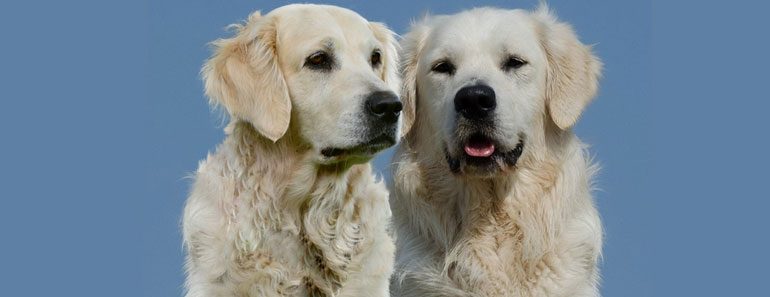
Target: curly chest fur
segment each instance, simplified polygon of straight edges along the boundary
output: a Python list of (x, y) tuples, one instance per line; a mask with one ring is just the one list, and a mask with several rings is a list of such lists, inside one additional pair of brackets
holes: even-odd
[(470, 292), (481, 292), (485, 296), (563, 296), (564, 292), (574, 291), (576, 287), (591, 280), (596, 261), (596, 247), (590, 240), (591, 234), (583, 234), (590, 229), (584, 227), (582, 221), (594, 221), (593, 216), (563, 216), (545, 212), (544, 209), (556, 209), (549, 202), (549, 197), (542, 196), (539, 200), (526, 201), (511, 199), (493, 206), (482, 206), (469, 211), (463, 219), (454, 242), (445, 258), (447, 265), (446, 273), (461, 289)]
[[(234, 235), (234, 248), (237, 273), (245, 276), (243, 282), (262, 283), (260, 290), (265, 290), (272, 287), (280, 296), (336, 296), (349, 277), (361, 269), (361, 251), (366, 249), (371, 243), (373, 235), (368, 225), (361, 221), (361, 207), (367, 207), (356, 195), (346, 195), (341, 198), (333, 196), (334, 185), (324, 187), (325, 191), (313, 191), (309, 197), (304, 198), (297, 209), (264, 202), (259, 203), (239, 198), (235, 218), (237, 229)], [(252, 292), (255, 288), (248, 288), (244, 291)]]
[(483, 292), (488, 296), (532, 296), (528, 291), (541, 277), (548, 273), (546, 254), (550, 252), (546, 242), (541, 242), (547, 246), (540, 246), (536, 253), (527, 247), (539, 234), (532, 234), (533, 230), (526, 230), (522, 228), (522, 224), (506, 213), (499, 212), (471, 219), (468, 224), (461, 229), (455, 245), (451, 248), (446, 257), (447, 268), (446, 272), (448, 277), (454, 281), (462, 289), (471, 292)]
[(305, 214), (298, 229), (291, 225), (287, 228), (280, 227), (268, 231), (258, 238), (249, 238), (241, 231), (235, 243), (237, 268), (239, 274), (251, 274), (247, 279), (262, 278), (275, 285), (276, 293), (287, 296), (335, 296), (351, 274), (358, 270), (360, 262), (361, 247), (367, 245), (368, 241), (364, 233), (364, 228), (358, 220), (345, 220), (334, 214), (314, 216)]
[(347, 167), (324, 167), (312, 162), (312, 154), (284, 141), (273, 143), (258, 137), (250, 125), (240, 122), (229, 125), (232, 131), (223, 144), (199, 166), (191, 194), (185, 207), (183, 232), (187, 249), (188, 297), (215, 296), (266, 297), (311, 296), (357, 296), (365, 288), (376, 287), (380, 297), (386, 292), (393, 260), (392, 241), (385, 231), (390, 214), (384, 183), (377, 182), (369, 164), (358, 164)]

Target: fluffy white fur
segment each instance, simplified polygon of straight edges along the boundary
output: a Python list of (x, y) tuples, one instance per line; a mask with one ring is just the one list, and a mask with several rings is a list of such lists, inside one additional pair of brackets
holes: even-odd
[[(237, 31), (234, 37), (215, 41), (216, 51), (202, 69), (206, 92), (212, 101), (223, 106), (231, 116), (226, 138), (216, 151), (201, 162), (184, 212), (183, 223), (184, 242), (187, 249), (187, 297), (239, 296), (388, 296), (388, 280), (392, 272), (394, 246), (387, 232), (390, 214), (385, 186), (374, 178), (368, 160), (373, 156), (353, 153), (336, 157), (325, 156), (320, 151), (326, 147), (348, 147), (364, 140), (360, 117), (363, 97), (371, 91), (396, 90), (400, 84), (397, 73), (397, 53), (393, 33), (382, 24), (370, 23), (352, 11), (332, 6), (310, 5), (289, 5), (262, 16), (258, 11), (250, 16), (244, 25), (234, 25)], [(320, 50), (327, 52), (335, 58), (334, 71), (319, 71), (306, 68), (307, 57)], [(369, 57), (374, 49), (381, 51), (382, 65), (372, 65)]]
[[(569, 25), (561, 22), (544, 6), (535, 12), (479, 8), (448, 16), (428, 16), (414, 24), (401, 43), (405, 135), (394, 156), (391, 201), (397, 238), (396, 266), (391, 288), (392, 296), (410, 297), (451, 296), (550, 296), (591, 297), (599, 295), (597, 262), (601, 253), (602, 232), (600, 220), (591, 195), (591, 181), (597, 169), (592, 165), (583, 144), (570, 130), (596, 92), (602, 63), (578, 40)], [(452, 100), (459, 88), (478, 83), (488, 84), (498, 94), (494, 135), (498, 150), (511, 150), (520, 141), (524, 141), (523, 153), (514, 167), (501, 164), (493, 170), (479, 171), (466, 164), (455, 174), (451, 171), (446, 158), (462, 153), (461, 133)], [(451, 61), (457, 69), (451, 76), (430, 70), (441, 59)], [(510, 55), (522, 58), (526, 64), (515, 70), (502, 70), (501, 66)]]

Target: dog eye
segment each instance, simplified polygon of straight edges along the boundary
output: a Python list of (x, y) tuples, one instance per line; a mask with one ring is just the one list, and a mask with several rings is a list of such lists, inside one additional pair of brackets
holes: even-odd
[(328, 54), (324, 52), (317, 52), (306, 58), (305, 66), (306, 66), (312, 69), (323, 70), (331, 70), (331, 60)]
[(503, 70), (508, 71), (513, 69), (517, 69), (527, 64), (528, 62), (518, 57), (512, 56), (507, 60), (503, 66)]
[(455, 66), (450, 62), (446, 60), (443, 60), (438, 62), (431, 68), (431, 72), (432, 71), (440, 73), (445, 73), (450, 75), (454, 74), (455, 70)]
[(378, 50), (374, 50), (376, 51), (373, 51), (370, 59), (371, 61), (371, 65), (374, 67), (376, 67), (380, 65), (381, 63), (381, 55), (379, 51)]

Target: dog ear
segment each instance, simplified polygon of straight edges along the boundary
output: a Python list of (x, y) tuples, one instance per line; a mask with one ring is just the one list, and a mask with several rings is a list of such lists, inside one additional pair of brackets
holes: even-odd
[(399, 57), (401, 58), (399, 69), (403, 82), (401, 89), (401, 98), (403, 106), (402, 116), (401, 138), (408, 133), (415, 121), (417, 104), (417, 71), (419, 58), (429, 32), (429, 28), (427, 24), (429, 16), (425, 15), (423, 19), (411, 25), (410, 32), (403, 36), (400, 42)]
[(206, 62), (201, 71), (205, 85), (205, 90), (212, 103), (218, 103), (225, 107), (231, 116), (249, 121), (259, 133), (274, 142), (281, 138), (286, 132), (289, 126), (291, 110), (291, 103), (287, 85), (276, 60), (276, 25), (274, 19), (260, 16), (259, 11), (250, 15), (245, 25), (236, 24), (232, 25), (237, 31), (234, 37), (213, 41), (212, 43), (216, 48), (212, 57)]
[(576, 123), (584, 109), (595, 96), (598, 88), (598, 81), (602, 64), (598, 58), (593, 54), (590, 47), (581, 43), (569, 24), (558, 21), (555, 15), (551, 13), (546, 5), (542, 4), (533, 15), (539, 22), (542, 47), (545, 51), (548, 62), (546, 85), (546, 102), (548, 111), (555, 124), (563, 130), (569, 129)]
[(384, 48), (381, 49), (383, 70), (381, 79), (387, 84), (390, 89), (395, 90), (399, 90), (401, 86), (401, 80), (398, 71), (398, 44), (394, 38), (395, 34), (385, 24), (377, 22), (369, 22), (369, 25), (376, 39), (382, 43)]

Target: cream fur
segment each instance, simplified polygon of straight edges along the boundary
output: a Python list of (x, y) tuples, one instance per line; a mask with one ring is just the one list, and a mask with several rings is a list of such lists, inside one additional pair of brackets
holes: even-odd
[[(407, 131), (394, 156), (393, 167), (394, 182), (391, 186), (391, 205), (397, 237), (396, 270), (391, 284), (392, 296), (410, 297), (453, 296), (571, 296), (599, 296), (597, 263), (601, 253), (602, 232), (600, 220), (591, 193), (591, 184), (598, 167), (592, 164), (584, 145), (569, 129), (596, 92), (601, 64), (588, 47), (580, 43), (568, 25), (557, 21), (545, 6), (534, 12), (480, 8), (449, 16), (430, 16), (416, 23), (402, 41), (402, 63), (404, 116), (413, 115), (411, 130)], [(499, 149), (510, 149), (523, 136), (526, 141), (523, 154), (516, 165), (485, 176), (451, 172), (444, 156), (457, 142), (456, 118), (451, 99), (459, 88), (482, 80), (497, 92), (497, 117), (502, 120), (496, 123)], [(501, 50), (526, 58), (528, 64), (510, 73), (500, 71)], [(449, 57), (457, 65), (456, 73), (451, 76), (431, 72), (432, 61)]]
[[(380, 90), (395, 90), (398, 84), (396, 45), (392, 33), (382, 24), (370, 23), (351, 11), (331, 6), (311, 5), (289, 5), (262, 16), (258, 12), (251, 15), (245, 25), (236, 25), (236, 36), (214, 42), (218, 49), (202, 70), (207, 94), (229, 112), (231, 119), (224, 142), (200, 164), (184, 211), (183, 224), (184, 243), (187, 249), (187, 297), (239, 296), (388, 296), (389, 277), (392, 273), (394, 246), (388, 233), (390, 212), (385, 184), (375, 179), (367, 162), (372, 155), (347, 156), (331, 159), (319, 153), (326, 146), (342, 147), (361, 141), (363, 136), (358, 118), (365, 93)], [(333, 53), (338, 69), (326, 72), (303, 69), (305, 58), (320, 47)], [(369, 55), (375, 47), (382, 51), (382, 67), (369, 65)]]

